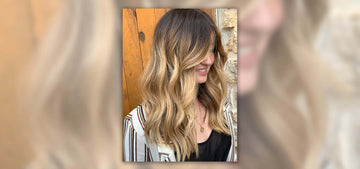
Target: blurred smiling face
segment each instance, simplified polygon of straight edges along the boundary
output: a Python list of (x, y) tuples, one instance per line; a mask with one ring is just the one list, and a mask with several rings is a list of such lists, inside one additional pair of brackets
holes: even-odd
[(195, 68), (197, 79), (197, 83), (199, 84), (204, 83), (206, 82), (208, 73), (211, 67), (214, 62), (215, 58), (214, 57), (214, 48), (209, 48), (212, 49), (208, 52), (207, 53), (206, 59), (196, 66)]
[(256, 2), (250, 2), (254, 3), (250, 11), (244, 17), (240, 19), (238, 29), (238, 44), (239, 48), (238, 57), (238, 94), (243, 95), (253, 91), (256, 86), (258, 79), (259, 63), (266, 49), (273, 34), (281, 23), (283, 16), (283, 4), (282, 0), (260, 0)]

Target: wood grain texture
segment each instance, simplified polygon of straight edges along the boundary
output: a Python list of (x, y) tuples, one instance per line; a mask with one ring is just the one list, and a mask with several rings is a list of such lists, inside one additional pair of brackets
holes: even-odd
[[(137, 13), (137, 20), (139, 36), (140, 42), (140, 46), (142, 58), (143, 67), (145, 67), (147, 63), (150, 58), (150, 51), (152, 44), (154, 31), (156, 26), (155, 12), (155, 9), (136, 9)], [(140, 37), (141, 34), (142, 37)]]
[(122, 71), (122, 78), (123, 82), (122, 80), (123, 84), (122, 82), (123, 86), (122, 99), (122, 103), (123, 109), (122, 107), (123, 113), (123, 120), (124, 118), (127, 114), (128, 113), (131, 111), (130, 108), (129, 101), (129, 97), (127, 88), (126, 83), (126, 79), (124, 71)]
[(138, 87), (139, 84), (138, 81), (143, 69), (142, 62), (142, 58), (140, 48), (140, 44), (138, 35), (137, 16), (136, 9), (123, 9), (123, 64), (123, 68), (124, 76), (126, 79), (126, 84), (128, 96), (128, 101), (130, 106), (129, 108), (130, 110), (134, 109), (137, 105), (141, 103), (141, 98), (139, 94)]
[(158, 8), (160, 9), (156, 9), (154, 10), (155, 16), (155, 18), (156, 24), (166, 12), (170, 10), (169, 8)]
[(152, 46), (153, 36), (156, 25), (159, 20), (169, 9), (148, 9), (142, 8), (140, 9), (123, 9), (123, 63), (122, 67), (123, 73), (123, 104), (122, 113), (124, 117), (133, 109), (141, 103), (141, 98), (138, 89), (139, 82), (139, 78), (144, 68), (151, 57), (150, 51)]

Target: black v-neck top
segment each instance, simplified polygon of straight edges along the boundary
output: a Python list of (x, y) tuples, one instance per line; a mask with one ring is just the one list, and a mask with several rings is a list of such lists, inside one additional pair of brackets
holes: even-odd
[(197, 159), (195, 153), (191, 154), (190, 158), (186, 158), (185, 162), (186, 161), (226, 161), (228, 153), (229, 153), (231, 145), (231, 136), (223, 133), (218, 133), (217, 131), (213, 130), (212, 130), (210, 135), (208, 139), (204, 142), (200, 143), (198, 143), (199, 155)]

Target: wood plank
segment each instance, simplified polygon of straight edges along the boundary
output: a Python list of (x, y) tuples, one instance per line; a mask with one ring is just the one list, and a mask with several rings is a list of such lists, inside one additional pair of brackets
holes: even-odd
[(154, 10), (155, 15), (155, 19), (156, 25), (157, 23), (166, 12), (170, 10), (170, 8), (157, 8)]
[(142, 61), (140, 48), (140, 44), (138, 36), (137, 17), (136, 19), (137, 14), (135, 9), (123, 9), (123, 70), (125, 75), (126, 81), (126, 85), (128, 93), (129, 103), (130, 107), (128, 108), (131, 110), (141, 103), (141, 98), (139, 94), (138, 86), (139, 84), (138, 79), (142, 72)]
[(129, 101), (129, 97), (127, 88), (126, 84), (126, 80), (124, 70), (122, 73), (122, 86), (123, 84), (122, 98), (123, 102), (122, 107), (123, 105), (122, 110), (122, 114), (123, 120), (127, 114), (131, 111), (130, 108)]
[(155, 16), (154, 9), (148, 9), (143, 8), (139, 9), (136, 9), (137, 15), (138, 33), (139, 31), (140, 46), (142, 59), (143, 67), (145, 67), (150, 57), (150, 52), (153, 40), (153, 36), (156, 25), (156, 21)]
[(215, 9), (213, 8), (201, 8), (200, 10), (204, 11), (205, 12), (212, 18), (215, 23), (216, 23)]

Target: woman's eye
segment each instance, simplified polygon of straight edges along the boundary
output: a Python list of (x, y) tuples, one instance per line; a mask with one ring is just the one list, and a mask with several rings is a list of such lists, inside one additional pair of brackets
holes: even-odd
[(216, 53), (217, 49), (215, 45), (212, 51), (214, 53)]

